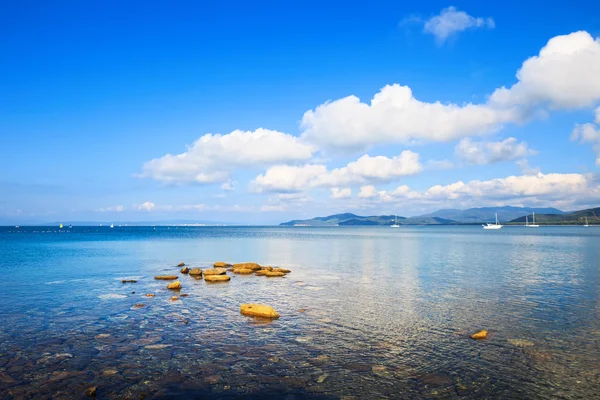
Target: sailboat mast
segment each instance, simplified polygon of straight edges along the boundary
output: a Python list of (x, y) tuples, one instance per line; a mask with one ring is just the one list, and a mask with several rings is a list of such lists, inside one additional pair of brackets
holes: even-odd
[(535, 212), (533, 212), (533, 223), (535, 226)]

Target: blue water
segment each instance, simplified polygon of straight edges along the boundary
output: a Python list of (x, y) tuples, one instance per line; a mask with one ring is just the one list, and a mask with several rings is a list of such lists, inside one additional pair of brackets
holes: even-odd
[[(485, 231), (479, 227), (423, 227), (398, 228), (220, 227), (150, 227), (0, 228), (0, 398), (81, 398), (88, 387), (98, 386), (98, 398), (308, 398), (559, 398), (593, 398), (600, 392), (600, 228), (566, 227), (506, 227), (498, 231)], [(211, 284), (178, 273), (181, 260), (191, 267), (209, 268), (214, 261), (239, 262), (251, 261), (293, 270), (284, 278), (233, 275), (229, 283)], [(252, 302), (272, 305), (282, 316), (273, 322), (240, 316), (239, 305)], [(165, 282), (152, 279), (159, 274), (179, 274), (185, 296), (174, 302)], [(490, 330), (487, 340), (475, 341), (468, 336), (481, 329)], [(138, 282), (122, 284), (121, 279), (134, 279)]]

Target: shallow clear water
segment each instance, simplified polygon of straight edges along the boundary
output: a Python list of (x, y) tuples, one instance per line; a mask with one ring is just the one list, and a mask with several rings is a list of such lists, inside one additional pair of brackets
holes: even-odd
[[(600, 228), (564, 227), (507, 227), (498, 231), (484, 231), (481, 227), (323, 228), (287, 227), (252, 228), (230, 227), (84, 228), (67, 229), (45, 228), (0, 228), (0, 398), (81, 398), (88, 387), (97, 385), (99, 398), (281, 398), (479, 398), (592, 398), (600, 392)], [(229, 283), (211, 284), (179, 274), (185, 297), (173, 303), (165, 282), (152, 279), (157, 274), (178, 273), (180, 260), (191, 267), (209, 267), (215, 261), (239, 262), (250, 261), (292, 269), (284, 279), (234, 275)], [(239, 315), (239, 304), (251, 302), (271, 304), (282, 316), (272, 323)], [(482, 328), (491, 332), (486, 340), (474, 341), (468, 336)], [(137, 283), (122, 284), (121, 279), (137, 279)]]

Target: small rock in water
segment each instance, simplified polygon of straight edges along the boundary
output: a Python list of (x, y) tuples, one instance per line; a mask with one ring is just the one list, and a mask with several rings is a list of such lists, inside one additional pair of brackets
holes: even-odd
[(149, 293), (144, 296), (149, 297), (153, 297), (156, 295), (152, 293)]
[(264, 305), (258, 304), (242, 304), (240, 308), (241, 314), (249, 316), (253, 316), (274, 319), (281, 317), (272, 307)]
[(380, 365), (376, 365), (372, 367), (372, 370), (373, 374), (374, 374), (381, 377), (390, 377), (391, 375), (386, 366)]
[(176, 301), (179, 300), (179, 297), (175, 296), (172, 296), (171, 299), (172, 301)]
[(254, 271), (252, 269), (244, 268), (234, 268), (233, 273), (245, 275), (252, 274)]
[(117, 374), (117, 370), (111, 369), (107, 369), (109, 370), (104, 370), (102, 374), (103, 377), (107, 377), (112, 376), (116, 374)]
[(130, 292), (133, 294), (135, 294), (135, 291)]
[(299, 309), (298, 312), (303, 313), (306, 311), (303, 309)]
[(229, 264), (225, 262), (219, 261), (220, 262), (215, 262), (214, 265), (215, 268), (226, 268), (231, 267), (231, 264)]
[(132, 306), (132, 309), (139, 309), (145, 307), (145, 304), (141, 303), (137, 303)]
[(98, 387), (94, 387), (96, 386), (88, 388), (85, 392), (86, 396), (90, 397), (94, 397), (96, 396), (97, 388)]
[(179, 271), (183, 274), (188, 274), (189, 272), (189, 271), (188, 267), (184, 267)]
[(125, 279), (123, 280), (122, 281), (123, 284), (128, 283), (136, 283), (137, 281), (138, 280), (128, 279), (130, 280)]
[(163, 275), (161, 276), (155, 276), (155, 279), (160, 280), (175, 280), (179, 277), (175, 275)]
[(205, 276), (205, 281), (208, 282), (226, 282), (230, 280), (230, 276), (226, 275), (209, 275)]
[(203, 273), (205, 276), (210, 275), (221, 275), (226, 274), (226, 269), (224, 268), (214, 268), (210, 269), (207, 269), (203, 271)]
[(185, 265), (185, 263), (183, 262), (181, 262), (176, 266), (180, 267), (184, 267)]
[(316, 381), (318, 383), (322, 383), (326, 380), (329, 375), (328, 374), (324, 374), (320, 376), (319, 376)]
[(179, 297), (187, 297), (190, 295), (186, 294), (180, 294)]
[(260, 270), (262, 268), (259, 264), (251, 262), (249, 262), (245, 263), (233, 264), (233, 268), (236, 269), (250, 269), (254, 271)]
[(291, 272), (291, 270), (282, 268), (275, 268), (273, 269), (272, 270), (272, 271), (277, 272), (281, 272), (286, 274)]
[(488, 332), (487, 330), (480, 330), (480, 331), (476, 333), (471, 335), (471, 338), (477, 340), (481, 340), (487, 338)]
[(167, 286), (167, 288), (173, 290), (177, 290), (181, 289), (181, 283), (179, 281), (175, 281)]
[(169, 344), (155, 344), (153, 345), (148, 345), (144, 347), (145, 349), (152, 350), (159, 350), (167, 348), (173, 346)]
[(95, 336), (95, 339), (105, 339), (110, 337), (112, 335), (110, 334), (99, 334)]
[(200, 268), (194, 268), (190, 270), (189, 271), (189, 275), (196, 276), (202, 276), (203, 272)]
[(265, 275), (267, 277), (281, 277), (285, 276), (285, 273), (281, 272), (272, 271), (268, 271)]

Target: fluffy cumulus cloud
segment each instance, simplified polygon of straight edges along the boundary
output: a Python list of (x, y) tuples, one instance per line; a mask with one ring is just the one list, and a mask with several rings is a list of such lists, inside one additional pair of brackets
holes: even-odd
[(225, 135), (215, 134), (207, 134), (199, 138), (186, 152), (176, 155), (168, 154), (145, 163), (138, 177), (148, 178), (171, 183), (209, 183), (227, 181), (232, 170), (241, 167), (250, 167), (270, 165), (285, 162), (295, 162), (310, 159), (316, 150), (313, 146), (303, 142), (291, 135), (266, 129), (258, 129), (254, 131), (243, 131), (237, 130)]
[(346, 199), (351, 197), (352, 193), (352, 192), (351, 188), (343, 188), (333, 187), (335, 188), (331, 188), (331, 198), (334, 199)]
[(359, 149), (383, 143), (444, 142), (496, 131), (508, 123), (523, 122), (547, 109), (564, 109), (589, 107), (600, 101), (600, 39), (594, 39), (588, 32), (577, 32), (552, 38), (538, 55), (526, 60), (517, 74), (518, 81), (509, 88), (503, 87), (496, 89), (484, 104), (456, 104), (437, 102), (423, 102), (414, 97), (410, 87), (396, 84), (384, 86), (367, 104), (354, 95), (325, 103), (305, 113), (301, 122), (304, 139), (328, 148), (337, 149)]
[(535, 151), (529, 149), (527, 143), (523, 142), (519, 142), (513, 137), (497, 142), (473, 142), (469, 137), (462, 140), (455, 146), (455, 154), (461, 159), (472, 164), (482, 165), (495, 163), (503, 161), (512, 161), (530, 155), (535, 154)]
[(593, 149), (597, 154), (596, 165), (600, 166), (600, 107), (598, 107), (595, 112), (595, 123), (580, 124), (576, 124), (572, 132), (570, 137), (572, 141), (577, 141), (581, 143), (587, 143), (592, 144)]
[(337, 168), (329, 171), (325, 165), (316, 165), (292, 166), (282, 165), (269, 168), (265, 173), (258, 176), (251, 184), (252, 189), (257, 192), (288, 192), (301, 191), (317, 187), (335, 187), (362, 184), (370, 182), (389, 182), (404, 176), (418, 174), (422, 169), (418, 154), (405, 149), (400, 155), (390, 158), (382, 156), (373, 157), (365, 155), (341, 168)]
[(424, 22), (424, 32), (431, 34), (435, 37), (438, 44), (442, 44), (450, 37), (468, 29), (481, 28), (495, 28), (495, 22), (491, 17), (485, 18), (472, 16), (451, 6), (442, 10), (440, 14), (433, 16)]
[(137, 209), (141, 211), (152, 211), (156, 206), (156, 204), (152, 202), (148, 201), (137, 206)]

